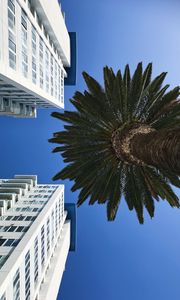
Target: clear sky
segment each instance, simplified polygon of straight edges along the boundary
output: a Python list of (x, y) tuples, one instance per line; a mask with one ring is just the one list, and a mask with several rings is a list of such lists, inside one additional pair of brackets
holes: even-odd
[[(106, 222), (106, 211), (105, 206), (89, 206), (85, 204), (78, 209), (77, 251), (69, 255), (58, 299), (63, 300), (100, 300), (180, 300), (180, 210), (171, 208), (166, 202), (157, 203), (154, 220), (150, 220), (147, 214), (145, 214), (145, 225), (139, 225), (134, 211), (129, 212), (123, 200), (116, 219), (113, 223)], [(168, 71), (166, 83), (170, 83), (172, 88), (180, 83), (180, 2), (175, 0), (65, 0), (61, 0), (62, 6), (66, 14), (66, 21), (69, 31), (76, 31), (78, 38), (78, 81), (76, 87), (69, 87), (65, 89), (65, 106), (67, 110), (72, 108), (68, 100), (73, 94), (75, 90), (84, 90), (85, 86), (81, 74), (84, 69), (102, 83), (102, 69), (104, 65), (112, 66), (116, 70), (124, 67), (126, 63), (130, 64), (132, 72), (139, 61), (143, 61), (144, 67), (149, 61), (154, 63), (154, 76), (163, 71)], [(38, 114), (38, 118), (33, 120), (26, 120), (0, 117), (1, 133), (0, 178), (7, 178), (19, 173), (37, 174), (40, 183), (50, 183), (52, 176), (64, 165), (59, 155), (51, 153), (53, 146), (47, 142), (53, 132), (61, 130), (62, 126), (57, 120), (50, 117), (50, 112), (55, 110), (41, 110)], [(76, 202), (78, 193), (70, 193), (71, 182), (65, 180), (66, 188), (66, 202)]]

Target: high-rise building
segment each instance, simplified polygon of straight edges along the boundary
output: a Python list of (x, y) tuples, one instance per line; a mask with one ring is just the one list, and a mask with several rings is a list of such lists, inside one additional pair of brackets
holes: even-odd
[(51, 184), (37, 184), (37, 176), (31, 175), (17, 175), (12, 179), (4, 179), (0, 180), (0, 300), (55, 300), (57, 295), (69, 250), (75, 250), (75, 208), (74, 204), (67, 204), (64, 208), (64, 186)]
[[(65, 22), (65, 16), (61, 9), (61, 7), (57, 0), (4, 0), (0, 2), (0, 115), (9, 115), (19, 117), (36, 117), (36, 107), (47, 108), (51, 107), (64, 108), (64, 79), (69, 73), (69, 69), (75, 56), (72, 50), (76, 51), (75, 47), (70, 44), (72, 40), (75, 46), (75, 40), (70, 38), (71, 36), (67, 30)], [(72, 84), (73, 80), (68, 82), (68, 77), (66, 80), (67, 84)], [(65, 71), (68, 67), (68, 72)]]

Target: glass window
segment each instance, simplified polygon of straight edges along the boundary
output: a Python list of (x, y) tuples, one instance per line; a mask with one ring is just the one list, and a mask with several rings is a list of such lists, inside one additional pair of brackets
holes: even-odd
[(4, 226), (3, 229), (4, 232), (7, 232), (10, 226)]
[(53, 55), (51, 55), (51, 94), (53, 97), (54, 89), (54, 79), (53, 81), (54, 75), (54, 62)]
[(5, 246), (11, 246), (15, 240), (13, 239), (8, 239), (4, 245)]
[(39, 211), (39, 208), (33, 208), (33, 210), (31, 211), (35, 212)]
[(0, 246), (2, 246), (6, 240), (7, 239), (0, 238)]
[(14, 232), (17, 227), (15, 226), (10, 226), (8, 230), (8, 232)]
[(49, 252), (50, 248), (50, 218), (48, 218), (47, 221), (47, 254)]
[(28, 226), (25, 226), (22, 231), (25, 232), (27, 232), (29, 228)]
[(45, 258), (45, 246), (44, 231), (44, 224), (41, 229), (41, 266), (43, 267), (44, 266)]
[(44, 62), (43, 61), (43, 41), (41, 37), (40, 36), (39, 45), (39, 53), (40, 63)]
[(9, 34), (9, 49), (11, 49), (15, 54), (16, 52), (16, 50), (15, 37), (10, 30), (9, 32), (8, 30)]
[(19, 226), (18, 228), (17, 226), (16, 232), (22, 232), (24, 228), (24, 226)]
[(51, 225), (52, 229), (51, 227), (52, 235), (52, 243), (53, 245), (54, 237), (54, 209), (51, 214)]
[(22, 43), (25, 45), (27, 45), (27, 32), (23, 27), (21, 33), (22, 39)]
[(38, 279), (38, 238), (37, 236), (34, 242), (34, 282), (37, 283)]
[(36, 71), (36, 60), (34, 56), (32, 56), (32, 79), (33, 83), (37, 84), (36, 83), (36, 78), (37, 80)]
[(13, 216), (9, 216), (4, 219), (6, 220), (10, 220), (14, 217)]
[(32, 52), (35, 57), (36, 55), (36, 30), (32, 25), (32, 31), (31, 29), (32, 37), (32, 44), (31, 42), (32, 46)]
[(55, 228), (56, 234), (57, 236), (58, 222), (58, 210), (57, 203), (56, 201), (55, 212)]
[(29, 300), (30, 298), (30, 251), (28, 251), (25, 257), (25, 300)]
[(8, 0), (8, 7), (15, 15), (15, 8), (14, 1), (10, 0)]
[(21, 13), (21, 25), (22, 23), (21, 29), (22, 39), (21, 37), (22, 46), (21, 57), (22, 63), (21, 67), (22, 71), (22, 73), (27, 79), (28, 75), (28, 57), (27, 40), (27, 16), (24, 10), (22, 8)]
[(34, 26), (32, 26), (32, 41), (36, 42), (36, 30)]
[(15, 274), (13, 280), (13, 300), (20, 300), (20, 273), (19, 269), (18, 269)]
[(21, 239), (17, 239), (16, 241), (15, 239), (11, 246), (15, 247), (19, 244), (20, 240)]
[(10, 29), (14, 31), (15, 29), (15, 15), (11, 12), (13, 11), (8, 10), (8, 25)]
[(3, 266), (7, 259), (8, 259), (9, 255), (0, 255), (0, 268)]
[(27, 30), (27, 16), (26, 12), (22, 9), (21, 12), (21, 23), (26, 30)]
[(13, 33), (10, 30), (8, 31), (9, 35), (9, 65), (12, 69), (16, 69), (16, 50), (15, 37)]
[(40, 81), (40, 87), (43, 88), (43, 82), (44, 84), (43, 75), (43, 67), (40, 63), (39, 69)]

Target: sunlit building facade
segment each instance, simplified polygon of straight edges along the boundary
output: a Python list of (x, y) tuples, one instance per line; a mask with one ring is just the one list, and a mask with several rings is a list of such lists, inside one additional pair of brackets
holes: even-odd
[(68, 204), (64, 207), (64, 185), (42, 184), (37, 184), (37, 176), (31, 175), (17, 175), (12, 179), (4, 179), (0, 180), (0, 300), (56, 300), (61, 280), (65, 267), (66, 260), (69, 250), (75, 250), (75, 206), (72, 204)]
[(65, 24), (65, 16), (61, 9), (61, 7), (57, 0), (2, 0), (0, 3), (0, 115), (9, 115), (19, 117), (36, 117), (36, 110), (38, 107), (45, 108), (57, 107), (58, 108), (64, 108), (64, 80), (67, 76), (66, 68), (70, 69), (71, 63), (71, 44), (70, 37)]

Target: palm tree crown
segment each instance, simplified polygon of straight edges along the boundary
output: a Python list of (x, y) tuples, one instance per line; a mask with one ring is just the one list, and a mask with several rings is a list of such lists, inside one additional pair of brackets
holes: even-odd
[(88, 198), (89, 204), (100, 203), (107, 203), (107, 220), (114, 220), (123, 194), (130, 211), (135, 209), (140, 223), (143, 223), (143, 206), (147, 209), (150, 216), (154, 217), (154, 200), (166, 199), (172, 207), (179, 207), (179, 201), (170, 184), (180, 187), (180, 182), (179, 178), (180, 172), (180, 119), (179, 86), (167, 92), (169, 85), (161, 86), (167, 73), (162, 73), (151, 81), (152, 66), (151, 62), (143, 72), (142, 63), (139, 63), (133, 75), (130, 75), (129, 65), (126, 65), (123, 75), (120, 70), (115, 74), (111, 68), (104, 67), (104, 88), (84, 71), (83, 76), (89, 89), (83, 93), (77, 92), (71, 100), (77, 111), (53, 112), (52, 116), (64, 121), (69, 124), (64, 126), (65, 131), (54, 133), (54, 137), (48, 141), (54, 143), (63, 144), (52, 151), (61, 152), (67, 165), (64, 169), (54, 176), (54, 180), (68, 178), (75, 181), (71, 191), (80, 190), (78, 201), (78, 207)]

